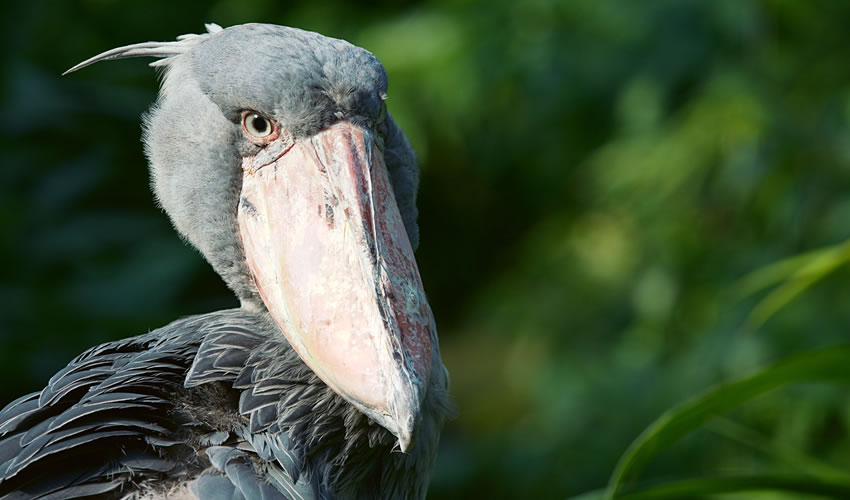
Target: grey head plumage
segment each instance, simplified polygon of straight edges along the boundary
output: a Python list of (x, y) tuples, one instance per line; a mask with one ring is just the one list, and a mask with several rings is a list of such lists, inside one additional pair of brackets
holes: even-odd
[[(101, 61), (137, 57), (157, 57), (150, 65), (165, 70), (159, 99), (146, 116), (144, 142), (151, 169), (152, 185), (159, 204), (169, 215), (176, 229), (205, 256), (212, 266), (243, 303), (255, 304), (260, 301), (244, 262), (236, 226), (236, 208), (241, 187), (240, 156), (253, 146), (240, 139), (240, 110), (260, 109), (279, 120), (294, 137), (308, 136), (342, 117), (361, 123), (371, 124), (382, 113), (387, 92), (387, 78), (383, 67), (374, 55), (345, 41), (290, 27), (260, 24), (245, 24), (224, 29), (214, 24), (206, 24), (208, 33), (183, 35), (173, 42), (146, 42), (119, 47), (90, 58), (69, 69), (66, 74)], [(414, 249), (419, 245), (416, 201), (419, 173), (413, 149), (390, 115), (381, 124), (385, 146), (384, 157), (407, 234)]]

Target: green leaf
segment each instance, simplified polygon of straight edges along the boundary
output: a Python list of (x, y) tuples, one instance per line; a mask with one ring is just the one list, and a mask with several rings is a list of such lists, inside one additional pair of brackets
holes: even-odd
[(850, 240), (841, 244), (819, 249), (776, 262), (755, 271), (741, 279), (736, 286), (734, 295), (740, 298), (756, 293), (773, 285), (778, 286), (758, 303), (749, 316), (746, 322), (751, 329), (757, 329), (778, 311), (813, 285), (843, 265), (850, 261)]
[(649, 500), (699, 498), (708, 495), (761, 491), (779, 491), (822, 496), (829, 498), (850, 498), (850, 483), (811, 478), (803, 476), (790, 476), (786, 474), (778, 475), (762, 475), (686, 480), (672, 482), (640, 491), (616, 496), (620, 500)]
[(842, 246), (831, 246), (796, 255), (768, 264), (749, 273), (740, 279), (734, 286), (734, 294), (737, 298), (742, 299), (785, 281), (805, 267), (808, 263), (830, 257), (835, 254), (837, 249)]
[(806, 353), (774, 364), (746, 378), (719, 386), (677, 407), (667, 411), (654, 422), (633, 442), (622, 456), (609, 481), (605, 497), (610, 500), (616, 497), (631, 480), (635, 479), (645, 463), (663, 448), (671, 445), (687, 434), (696, 429), (713, 416), (732, 409), (768, 391), (793, 383), (822, 381), (841, 382), (850, 382), (850, 370), (847, 365), (850, 360), (850, 346), (837, 346)]
[(706, 429), (717, 434), (725, 437), (751, 449), (761, 452), (777, 461), (784, 462), (790, 469), (809, 476), (823, 478), (829, 480), (850, 481), (850, 473), (842, 468), (830, 465), (807, 455), (793, 446), (779, 444), (775, 440), (763, 435), (756, 431), (725, 417), (716, 417), (706, 424)]

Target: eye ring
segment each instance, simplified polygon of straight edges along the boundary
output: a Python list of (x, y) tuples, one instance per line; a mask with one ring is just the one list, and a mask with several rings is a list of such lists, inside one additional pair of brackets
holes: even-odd
[(242, 113), (241, 121), (243, 133), (250, 142), (259, 145), (264, 145), (275, 140), (279, 137), (280, 133), (279, 127), (275, 121), (256, 111), (251, 110), (247, 110)]

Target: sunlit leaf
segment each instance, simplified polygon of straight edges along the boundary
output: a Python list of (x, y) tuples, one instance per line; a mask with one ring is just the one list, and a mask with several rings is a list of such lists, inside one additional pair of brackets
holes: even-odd
[(753, 329), (757, 329), (776, 313), (813, 285), (850, 260), (850, 241), (845, 243), (795, 256), (767, 266), (748, 275), (739, 282), (736, 294), (741, 298), (778, 283), (779, 286), (758, 303), (747, 319), (748, 326)]

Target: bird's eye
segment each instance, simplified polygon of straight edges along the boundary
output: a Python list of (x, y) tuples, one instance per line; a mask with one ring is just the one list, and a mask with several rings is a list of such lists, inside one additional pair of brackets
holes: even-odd
[(248, 141), (258, 146), (263, 147), (279, 138), (281, 133), (281, 130), (277, 122), (256, 111), (250, 110), (246, 110), (241, 113), (242, 128), (243, 134)]
[(256, 112), (251, 111), (243, 113), (242, 122), (245, 132), (254, 138), (259, 139), (264, 139), (269, 137), (274, 131), (273, 123), (266, 117)]

